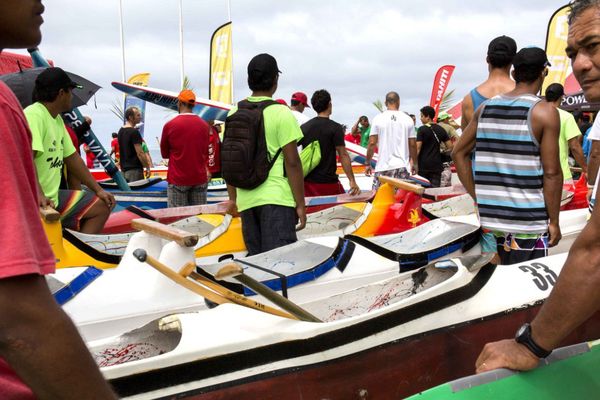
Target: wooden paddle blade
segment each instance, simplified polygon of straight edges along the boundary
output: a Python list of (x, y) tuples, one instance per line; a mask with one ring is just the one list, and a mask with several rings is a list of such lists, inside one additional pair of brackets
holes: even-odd
[(171, 240), (176, 242), (180, 245), (186, 247), (192, 247), (196, 245), (199, 239), (197, 234), (194, 234), (175, 227), (162, 224), (158, 222), (143, 218), (131, 220), (131, 226), (135, 229), (143, 231), (160, 237), (167, 240)]
[(195, 263), (191, 262), (188, 262), (180, 269), (178, 273), (183, 277), (187, 278), (194, 271), (196, 267)]
[(413, 192), (417, 194), (422, 195), (425, 189), (421, 186), (414, 184), (398, 179), (381, 175), (378, 178), (382, 184), (387, 183), (395, 188)]
[(229, 263), (224, 266), (217, 271), (215, 275), (214, 275), (217, 280), (223, 280), (229, 277), (234, 277), (238, 275), (243, 274), (243, 269), (239, 264), (235, 263)]
[(55, 222), (59, 220), (60, 220), (60, 213), (52, 208), (51, 207), (47, 207), (43, 208), (41, 206), (39, 211), (41, 218), (46, 222)]

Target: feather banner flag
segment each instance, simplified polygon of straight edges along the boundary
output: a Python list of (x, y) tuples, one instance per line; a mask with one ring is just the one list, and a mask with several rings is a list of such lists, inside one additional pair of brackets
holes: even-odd
[(454, 71), (455, 67), (454, 65), (444, 65), (438, 69), (434, 79), (432, 91), (430, 101), (430, 106), (434, 108), (435, 112), (435, 118), (437, 121), (437, 116), (445, 93), (448, 87), (450, 79)]
[[(139, 128), (140, 133), (143, 138), (144, 132), (145, 108), (146, 102), (134, 96), (126, 95), (124, 103), (124, 110), (132, 106), (139, 108), (142, 116), (141, 122)], [(150, 77), (150, 73), (141, 73), (131, 76), (126, 83), (130, 84), (144, 87), (148, 86)]]
[(232, 23), (230, 21), (217, 28), (213, 34), (211, 39), (210, 56), (209, 99), (228, 104), (233, 104), (233, 83), (232, 36)]

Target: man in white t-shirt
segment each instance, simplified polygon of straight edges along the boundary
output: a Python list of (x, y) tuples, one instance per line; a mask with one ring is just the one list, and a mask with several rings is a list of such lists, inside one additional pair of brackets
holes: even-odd
[(371, 161), (376, 147), (378, 147), (378, 160), (375, 170), (374, 189), (379, 186), (378, 176), (383, 175), (403, 179), (408, 178), (411, 173), (417, 173), (417, 162), (416, 135), (413, 121), (410, 116), (399, 110), (400, 100), (398, 93), (390, 91), (386, 96), (385, 103), (387, 110), (378, 115), (372, 120), (371, 129), (367, 150), (365, 173), (368, 177), (372, 173)]
[(292, 95), (290, 108), (299, 125), (301, 126), (311, 118), (303, 114), (304, 108), (310, 108), (308, 105), (307, 98), (306, 94), (302, 92), (297, 92)]

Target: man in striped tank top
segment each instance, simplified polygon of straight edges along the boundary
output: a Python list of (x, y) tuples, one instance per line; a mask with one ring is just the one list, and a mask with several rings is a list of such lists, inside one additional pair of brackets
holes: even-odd
[[(515, 89), (503, 95), (496, 96), (486, 101), (477, 111), (456, 146), (453, 155), (460, 180), (476, 202), (483, 232), (481, 244), (483, 252), (497, 252), (500, 264), (512, 264), (540, 257), (546, 256), (548, 247), (556, 245), (561, 237), (558, 220), (563, 176), (559, 161), (558, 137), (560, 128), (559, 112), (550, 104), (542, 101), (535, 95), (540, 90), (549, 65), (545, 51), (538, 48), (524, 48), (518, 52), (513, 61), (513, 77), (517, 83)], [(474, 168), (469, 160), (474, 151)]]

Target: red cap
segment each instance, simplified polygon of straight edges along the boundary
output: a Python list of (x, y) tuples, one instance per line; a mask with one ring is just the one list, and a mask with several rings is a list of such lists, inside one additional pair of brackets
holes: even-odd
[(193, 91), (185, 89), (180, 92), (178, 96), (178, 100), (184, 103), (194, 105), (196, 100), (196, 97)]
[(310, 108), (307, 101), (307, 95), (302, 92), (297, 92), (293, 94), (291, 98), (292, 101), (297, 101), (302, 104), (306, 107)]
[(281, 104), (284, 105), (288, 106), (287, 102), (283, 99), (280, 98), (275, 100), (276, 102)]

